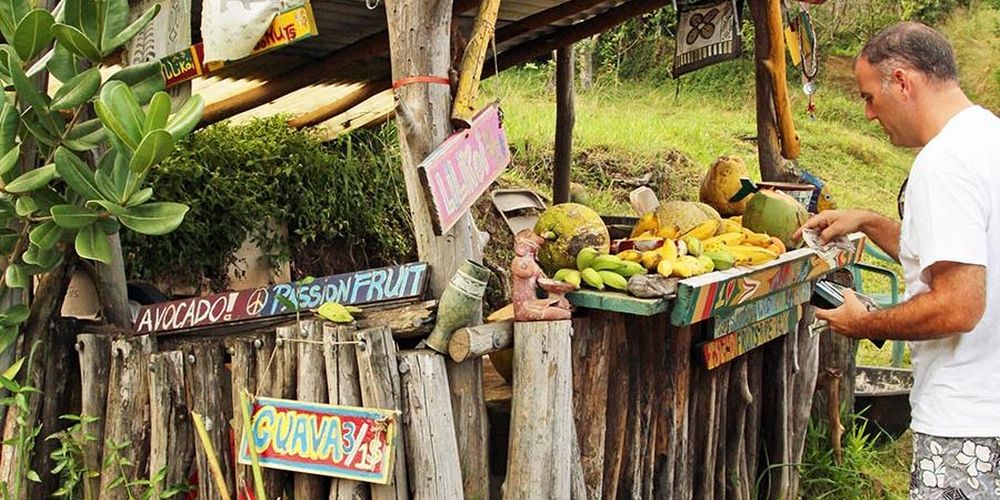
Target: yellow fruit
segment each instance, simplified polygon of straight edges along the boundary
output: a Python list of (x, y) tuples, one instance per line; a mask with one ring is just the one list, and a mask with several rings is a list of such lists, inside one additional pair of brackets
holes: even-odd
[(656, 272), (660, 275), (665, 277), (669, 277), (672, 275), (674, 262), (669, 260), (661, 260), (656, 267)]
[(734, 221), (742, 227), (742, 215), (738, 215), (740, 216), (733, 216), (728, 218), (728, 220), (730, 220)]
[(719, 234), (738, 233), (742, 233), (743, 228), (740, 222), (738, 222), (732, 219), (722, 219)]
[(786, 247), (781, 239), (775, 236), (771, 236), (772, 244), (768, 248), (780, 255), (787, 251)]
[(660, 229), (656, 211), (652, 211), (642, 215), (630, 234), (630, 238), (634, 238), (648, 231), (654, 234)]
[(688, 254), (697, 257), (701, 255), (703, 251), (702, 243), (701, 240), (693, 236), (687, 236), (681, 239), (687, 245)]
[(651, 250), (642, 253), (641, 264), (647, 269), (652, 269), (656, 268), (659, 263), (664, 260), (663, 255), (659, 250)]
[(553, 275), (553, 279), (559, 281), (571, 284), (579, 288), (581, 283), (581, 273), (579, 270), (571, 268), (564, 268), (559, 270)]
[(624, 261), (636, 262), (640, 262), (642, 258), (642, 252), (634, 249), (629, 249), (616, 254), (617, 257)]
[(727, 250), (724, 249), (716, 251), (706, 251), (703, 255), (711, 259), (713, 262), (715, 270), (726, 270), (732, 268), (735, 264), (735, 259), (731, 253)]
[(598, 271), (597, 271), (592, 268), (586, 268), (581, 271), (581, 277), (583, 282), (589, 286), (599, 290), (603, 290), (605, 286), (602, 278)]
[(320, 317), (329, 321), (340, 323), (351, 323), (354, 319), (349, 310), (343, 305), (335, 301), (332, 301), (321, 304), (314, 312)]
[(657, 250), (660, 254), (664, 260), (675, 261), (679, 254), (677, 243), (673, 240), (665, 240), (663, 246), (659, 247)]
[(597, 248), (591, 247), (582, 248), (576, 257), (577, 270), (582, 270), (590, 267), (592, 262), (600, 253)]
[(618, 257), (614, 255), (600, 255), (595, 257), (591, 263), (591, 267), (598, 271), (607, 270), (614, 270), (620, 267), (623, 261)]
[(748, 236), (741, 231), (738, 232), (734, 232), (724, 233), (707, 239), (702, 242), (703, 250), (708, 251), (718, 250), (725, 246), (742, 244)]
[(626, 278), (616, 272), (610, 271), (597, 271), (603, 281), (604, 285), (611, 288), (619, 290), (626, 290), (628, 282)]
[(552, 273), (561, 268), (574, 267), (575, 258), (583, 247), (596, 247), (601, 254), (609, 251), (610, 239), (607, 227), (597, 212), (585, 206), (573, 203), (564, 203), (551, 206), (540, 214), (533, 231), (545, 240), (537, 254), (537, 260), (544, 271)]
[(695, 276), (704, 273), (704, 269), (701, 262), (700, 263), (696, 257), (686, 255), (678, 258), (678, 259), (673, 266), (672, 275), (684, 278)]
[(698, 256), (698, 260), (704, 270), (705, 273), (715, 271), (715, 266), (714, 261), (710, 257), (703, 255)]
[(746, 238), (742, 244), (761, 247), (766, 247), (772, 244), (773, 242), (770, 235), (763, 233), (756, 233), (748, 229), (744, 231)]
[(750, 176), (747, 167), (741, 158), (732, 156), (721, 156), (712, 163), (701, 184), (699, 196), (700, 200), (716, 209), (721, 215), (725, 216), (742, 214), (748, 201), (747, 197), (735, 202), (728, 201), (741, 189), (741, 178)]
[(721, 218), (716, 210), (703, 203), (674, 200), (669, 200), (661, 204), (656, 210), (661, 229), (676, 226), (681, 236), (705, 221), (710, 220), (718, 220)]
[(675, 224), (665, 227), (661, 226), (660, 230), (657, 232), (657, 236), (666, 239), (675, 239), (680, 236), (680, 228)]
[(718, 219), (710, 219), (699, 224), (687, 232), (682, 237), (682, 239), (692, 236), (701, 240), (707, 239), (715, 235), (720, 227), (721, 223)]
[(776, 253), (761, 247), (746, 245), (735, 245), (728, 247), (729, 252), (733, 255), (736, 265), (756, 265), (765, 263), (775, 259), (779, 256)]

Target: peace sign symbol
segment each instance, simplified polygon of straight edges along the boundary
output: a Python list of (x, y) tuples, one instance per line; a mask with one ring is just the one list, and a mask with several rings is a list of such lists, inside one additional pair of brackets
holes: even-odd
[(269, 295), (266, 288), (259, 288), (253, 292), (248, 299), (246, 306), (246, 311), (249, 316), (257, 316), (262, 311), (264, 306), (267, 301)]

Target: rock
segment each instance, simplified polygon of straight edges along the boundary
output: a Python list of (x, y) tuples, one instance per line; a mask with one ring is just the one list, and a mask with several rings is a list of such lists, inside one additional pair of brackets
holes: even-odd
[(675, 277), (667, 277), (657, 274), (639, 274), (631, 277), (628, 282), (627, 290), (631, 295), (642, 298), (657, 298), (670, 297), (675, 295), (678, 287), (679, 278)]

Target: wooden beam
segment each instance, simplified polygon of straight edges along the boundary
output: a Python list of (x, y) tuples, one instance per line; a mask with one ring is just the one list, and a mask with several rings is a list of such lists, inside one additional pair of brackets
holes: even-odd
[(453, 103), (451, 119), (454, 126), (468, 129), (477, 110), (475, 107), (480, 79), (486, 54), (495, 33), (495, 27), (500, 5), (500, 0), (482, 0), (479, 11), (474, 21), (472, 33), (464, 52), (458, 84)]
[[(313, 84), (329, 79), (345, 68), (357, 62), (367, 62), (374, 58), (384, 56), (389, 50), (388, 30), (383, 30), (363, 38), (347, 46), (334, 51), (319, 61), (307, 67), (301, 66), (290, 68), (280, 73), (271, 76), (267, 82), (257, 87), (206, 106), (199, 126), (205, 126), (231, 117)], [(462, 13), (478, 5), (478, 0), (457, 0), (455, 4), (455, 12)]]
[(575, 120), (574, 101), (574, 57), (573, 44), (558, 48), (556, 54), (556, 118), (555, 133), (553, 179), (552, 191), (554, 204), (565, 203), (569, 201), (569, 192), (572, 158), (572, 139)]
[(291, 119), (287, 123), (289, 127), (298, 128), (313, 126), (349, 110), (388, 88), (391, 84), (387, 79), (380, 79), (375, 81), (366, 82), (360, 87), (342, 98)]
[(509, 40), (567, 18), (579, 14), (608, 0), (571, 0), (511, 23), (497, 30), (497, 40)]
[(468, 359), (474, 359), (490, 353), (509, 348), (513, 345), (513, 321), (502, 321), (475, 326), (462, 328), (454, 332), (448, 346), (449, 354), (454, 362), (462, 362)]

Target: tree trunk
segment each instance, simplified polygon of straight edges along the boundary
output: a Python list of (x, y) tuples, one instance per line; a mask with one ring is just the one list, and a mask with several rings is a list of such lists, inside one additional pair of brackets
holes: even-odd
[(569, 202), (569, 189), (572, 159), (572, 137), (575, 120), (574, 111), (574, 69), (573, 44), (556, 50), (556, 100), (557, 106), (554, 154), (553, 199), (554, 204)]
[(122, 328), (129, 329), (132, 325), (128, 304), (127, 288), (119, 233), (109, 235), (112, 258), (111, 264), (106, 264), (99, 262), (94, 262), (95, 268), (95, 282), (102, 309), (102, 314), (107, 323)]
[(772, 48), (772, 39), (767, 27), (768, 3), (777, 0), (750, 0), (749, 4), (755, 30), (754, 41), (757, 135), (758, 155), (761, 178), (765, 181), (795, 181), (795, 176), (784, 167), (778, 133), (777, 118), (774, 105), (774, 84), (771, 71), (767, 67)]

